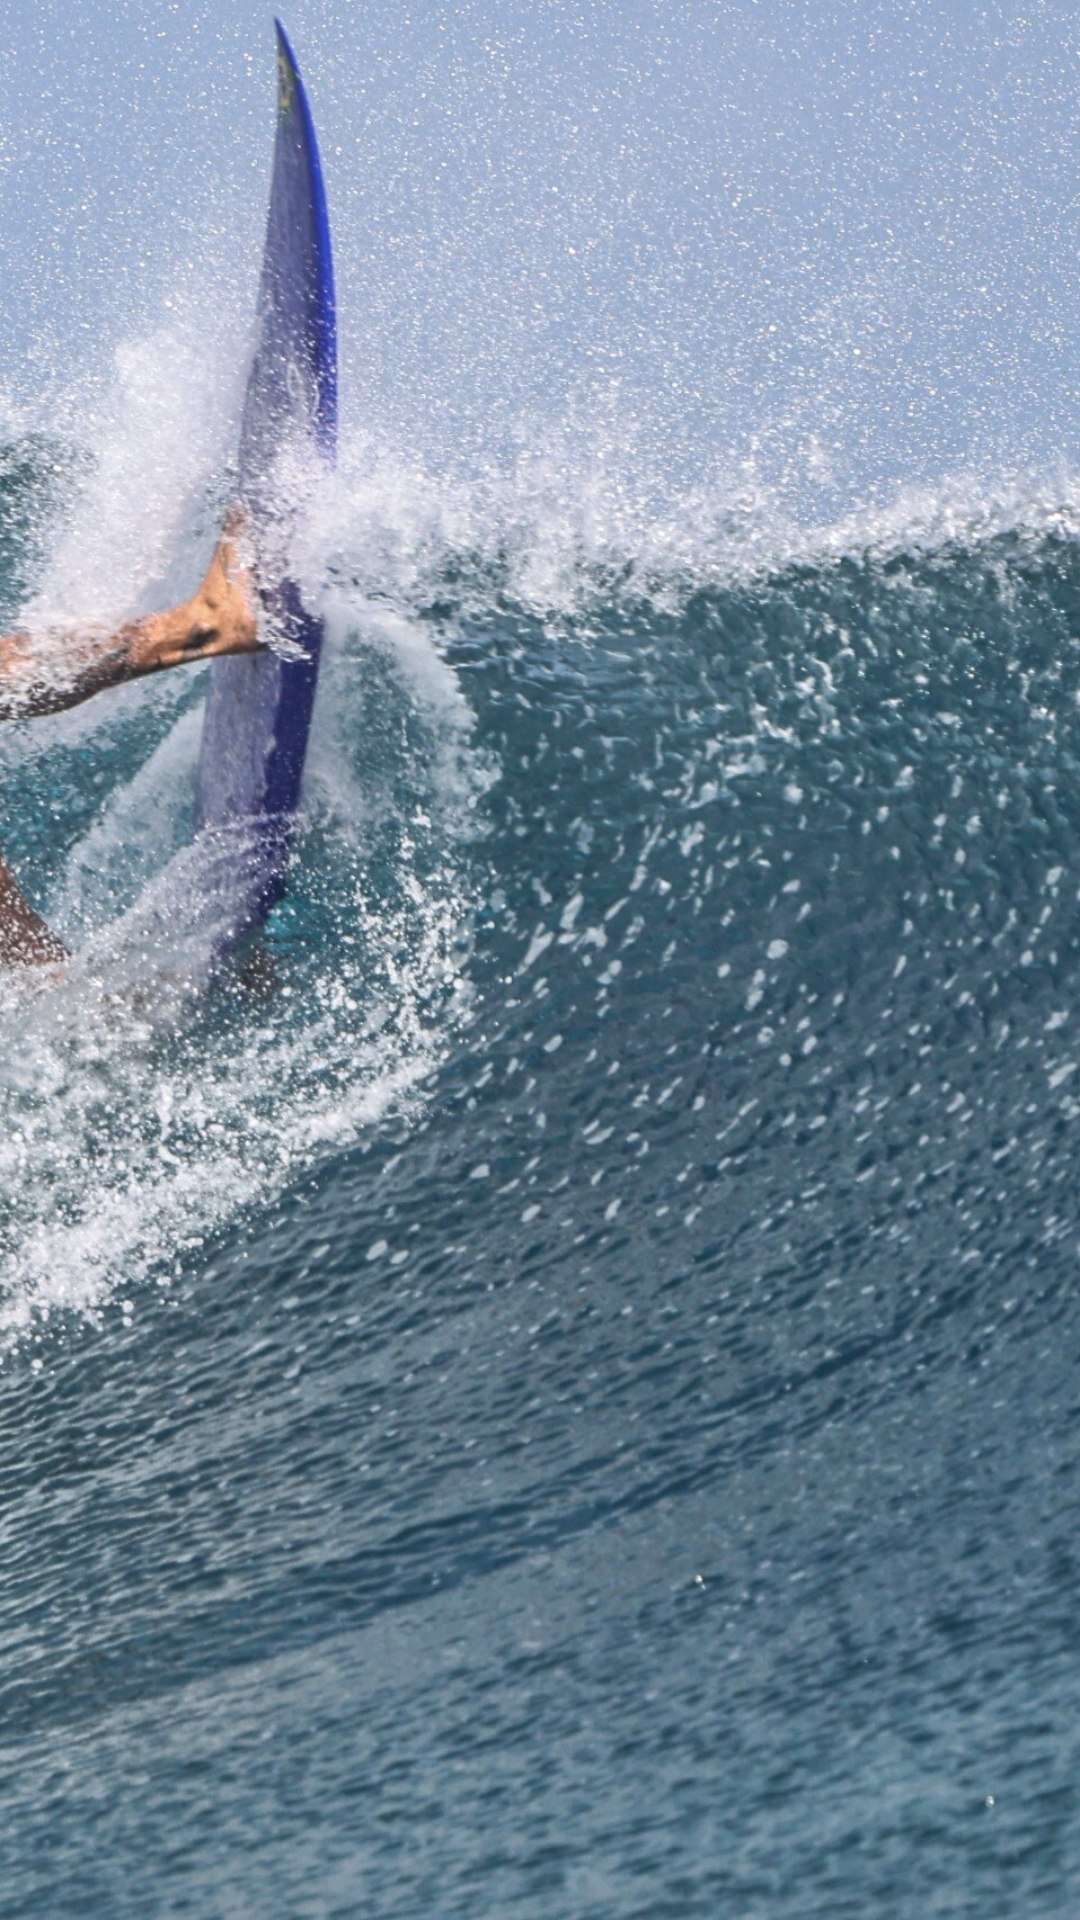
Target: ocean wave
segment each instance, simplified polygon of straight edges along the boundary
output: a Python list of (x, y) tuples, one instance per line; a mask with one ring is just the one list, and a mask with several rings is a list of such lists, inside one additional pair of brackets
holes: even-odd
[[(653, 1209), (677, 1206), (692, 1226), (760, 1158), (759, 1213), (831, 1163), (834, 1210), (860, 1205), (898, 1151), (890, 1115), (904, 1108), (904, 1135), (943, 1154), (962, 1138), (966, 1155), (1072, 1122), (1070, 986), (1077, 950), (1069, 875), (1080, 737), (1080, 581), (1073, 488), (961, 481), (825, 529), (780, 526), (762, 502), (686, 498), (650, 515), (644, 497), (532, 466), (462, 489), (359, 440), (317, 492), (295, 540), (295, 571), (328, 623), (329, 652), (310, 772), (306, 832), (292, 895), (271, 929), (283, 988), (254, 1018), (207, 1026), (175, 988), (191, 971), (181, 932), (200, 686), (184, 674), (10, 734), (0, 754), (9, 849), (76, 953), (67, 981), (46, 996), (5, 989), (8, 1199), (0, 1258), (6, 1325), (26, 1330), (61, 1305), (89, 1310), (182, 1270), (185, 1256), (303, 1178), (314, 1138), (336, 1155), (408, 1107), (418, 1126), (436, 1087), (475, 1086), (465, 1179), (504, 1176), (524, 1215), (604, 1141), (594, 1233), (612, 1248), (644, 1206), (633, 1169), (652, 1128), (663, 1143), (646, 1184)], [(70, 602), (109, 492), (91, 470), (30, 445), (9, 454), (0, 494), (45, 545), (35, 609)], [(226, 482), (195, 460), (171, 555), (133, 531), (125, 553), (133, 593), (192, 566)], [(528, 1177), (505, 1143), (519, 1131), (537, 1146)], [(122, 494), (101, 565), (121, 551)]]

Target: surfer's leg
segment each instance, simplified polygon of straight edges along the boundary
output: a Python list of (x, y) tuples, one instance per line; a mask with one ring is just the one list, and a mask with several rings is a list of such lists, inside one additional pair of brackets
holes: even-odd
[(0, 857), (0, 967), (31, 966), (58, 963), (67, 958), (67, 950), (26, 900), (5, 862)]
[(259, 645), (249, 575), (236, 549), (241, 517), (233, 514), (228, 520), (204, 580), (191, 599), (174, 608), (128, 624), (113, 635), (84, 636), (71, 640), (60, 663), (47, 676), (29, 638), (21, 632), (0, 637), (0, 720), (32, 717), (71, 708), (106, 688), (176, 666), (225, 655), (256, 651)]
[[(255, 650), (258, 644), (249, 578), (235, 551), (239, 524), (235, 515), (228, 522), (198, 593), (178, 607), (131, 624), (109, 638), (79, 640), (74, 646), (74, 672), (54, 686), (44, 677), (25, 634), (0, 637), (0, 718), (23, 718), (76, 705), (106, 687), (193, 660)], [(56, 964), (68, 957), (64, 945), (29, 904), (5, 862), (0, 857), (0, 968)]]

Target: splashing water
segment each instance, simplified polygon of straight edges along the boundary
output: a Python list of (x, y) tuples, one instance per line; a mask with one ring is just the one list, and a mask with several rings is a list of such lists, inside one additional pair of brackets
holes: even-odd
[[(208, 948), (205, 923), (194, 941), (193, 782), (201, 717), (200, 676), (178, 674), (32, 726), (9, 729), (0, 766), (14, 815), (8, 844), (45, 878), (45, 906), (74, 955), (60, 982), (9, 976), (0, 986), (3, 1127), (0, 1328), (23, 1332), (58, 1308), (90, 1311), (152, 1279), (162, 1283), (237, 1216), (264, 1207), (382, 1116), (415, 1103), (468, 999), (461, 967), (472, 899), (468, 847), (485, 778), (470, 744), (471, 714), (426, 625), (328, 579), (311, 526), (299, 528), (297, 562), (304, 589), (327, 615), (328, 645), (295, 884), (269, 935), (275, 978), (262, 996), (237, 992), (210, 1007), (198, 993)], [(63, 630), (81, 608), (102, 624), (181, 589), (203, 562), (221, 431), (221, 394), (203, 390), (201, 411), (178, 410), (174, 395), (193, 390), (186, 352), (159, 338), (122, 355), (105, 430), (52, 538), (23, 618), (32, 631), (46, 627), (62, 660)], [(54, 823), (66, 856), (52, 866), (48, 839)], [(56, 504), (52, 496), (37, 501), (38, 520)]]

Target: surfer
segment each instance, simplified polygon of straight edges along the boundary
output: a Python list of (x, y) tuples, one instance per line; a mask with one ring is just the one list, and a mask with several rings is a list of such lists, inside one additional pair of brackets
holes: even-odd
[[(188, 663), (260, 649), (248, 574), (236, 551), (243, 516), (237, 512), (228, 517), (205, 578), (194, 596), (171, 609), (128, 623), (109, 635), (81, 635), (71, 641), (61, 673), (35, 653), (31, 637), (19, 631), (0, 637), (0, 722), (54, 713), (79, 704), (104, 689)], [(9, 868), (0, 855), (0, 967), (53, 964), (67, 957), (63, 944), (27, 902)]]

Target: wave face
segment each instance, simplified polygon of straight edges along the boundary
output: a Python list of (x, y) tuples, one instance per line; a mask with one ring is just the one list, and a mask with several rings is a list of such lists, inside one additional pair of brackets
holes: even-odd
[[(534, 465), (465, 491), (357, 439), (299, 535), (295, 564), (331, 635), (293, 893), (270, 928), (271, 984), (199, 995), (183, 930), (201, 683), (179, 674), (0, 741), (5, 846), (75, 955), (62, 983), (0, 987), (0, 1403), (7, 1468), (0, 1615), (12, 1912), (565, 1915), (1066, 1914), (1078, 1866), (1069, 1748), (1076, 1707), (1073, 1545), (1076, 1465), (1080, 900), (1080, 551), (1073, 499), (964, 486), (814, 533), (774, 526), (747, 500), (656, 502)], [(131, 518), (114, 470), (27, 441), (4, 456), (0, 546), (8, 605), (30, 592), (35, 617), (155, 592), (199, 565), (213, 519), (197, 472), (166, 551), (117, 539)]]

